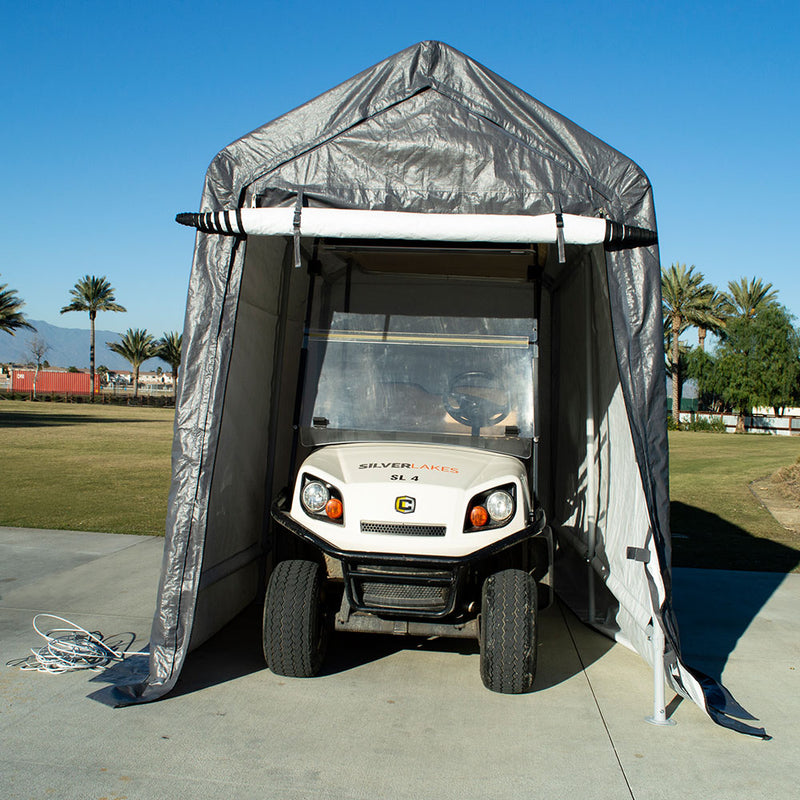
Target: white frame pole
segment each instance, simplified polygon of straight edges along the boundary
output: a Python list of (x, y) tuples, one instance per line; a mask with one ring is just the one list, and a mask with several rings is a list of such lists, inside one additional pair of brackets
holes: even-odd
[(587, 582), (589, 623), (595, 623), (596, 616), (594, 561), (596, 550), (597, 501), (596, 438), (594, 399), (594, 377), (592, 325), (593, 320), (591, 299), (592, 287), (592, 266), (590, 262), (586, 272), (585, 290), (586, 298), (585, 306), (586, 310), (585, 316), (586, 398), (586, 424), (585, 428), (586, 448), (586, 504), (587, 540)]
[(653, 685), (654, 691), (654, 702), (653, 715), (645, 718), (646, 722), (659, 726), (672, 726), (676, 724), (673, 720), (667, 718), (665, 704), (665, 674), (664, 661), (665, 639), (664, 633), (658, 621), (654, 619), (652, 625), (652, 633), (650, 637), (652, 645), (653, 655), (654, 681)]

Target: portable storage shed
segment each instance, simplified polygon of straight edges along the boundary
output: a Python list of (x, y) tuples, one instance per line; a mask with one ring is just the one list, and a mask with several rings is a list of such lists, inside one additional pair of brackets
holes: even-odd
[[(155, 700), (173, 688), (188, 652), (210, 637), (258, 596), (271, 543), (269, 508), (274, 496), (293, 477), (284, 473), (297, 375), (297, 343), (302, 337), (305, 270), (295, 270), (295, 262), (306, 264), (312, 243), (302, 221), (304, 209), (418, 213), (454, 220), (463, 215), (551, 216), (556, 238), (541, 261), (543, 293), (540, 333), (543, 351), (542, 501), (559, 539), (555, 589), (582, 619), (635, 650), (681, 694), (694, 700), (717, 722), (750, 733), (764, 733), (730, 717), (750, 718), (717, 683), (683, 664), (671, 598), (665, 379), (658, 250), (645, 231), (656, 231), (652, 189), (644, 173), (629, 159), (460, 52), (438, 42), (423, 42), (397, 54), (224, 148), (208, 168), (200, 211), (233, 213), (200, 217), (193, 261), (184, 331), (183, 373), (177, 409), (165, 556), (151, 641), (150, 675), (143, 683), (118, 688), (118, 704)], [(244, 209), (283, 208), (299, 224), (269, 236), (245, 236)], [(593, 245), (572, 245), (559, 228), (566, 214), (599, 220), (608, 234)]]

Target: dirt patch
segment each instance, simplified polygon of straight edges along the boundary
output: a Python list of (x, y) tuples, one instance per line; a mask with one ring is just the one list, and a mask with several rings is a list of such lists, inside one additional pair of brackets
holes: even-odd
[(785, 499), (793, 502), (800, 508), (800, 458), (795, 464), (778, 470), (771, 476), (771, 481), (777, 490)]
[(757, 498), (783, 527), (800, 534), (800, 460), (793, 465), (781, 468), (770, 476), (754, 481), (750, 484), (750, 489)]

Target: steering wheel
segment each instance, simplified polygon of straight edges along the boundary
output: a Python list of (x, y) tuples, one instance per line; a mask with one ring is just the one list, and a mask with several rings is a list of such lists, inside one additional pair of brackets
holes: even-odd
[[(450, 382), (447, 390), (443, 397), (443, 403), (448, 414), (459, 423), (469, 426), (474, 437), (480, 435), (480, 429), (497, 424), (508, 416), (510, 408), (510, 400), (508, 391), (494, 375), (480, 371), (468, 371), (455, 376)], [(489, 399), (494, 395), (499, 399)]]

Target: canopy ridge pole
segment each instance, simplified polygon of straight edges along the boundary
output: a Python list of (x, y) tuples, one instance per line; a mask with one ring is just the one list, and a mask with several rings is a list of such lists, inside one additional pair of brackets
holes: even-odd
[(587, 541), (586, 558), (587, 562), (588, 604), (589, 623), (594, 624), (596, 617), (595, 582), (594, 561), (596, 550), (597, 500), (596, 435), (594, 400), (594, 385), (593, 343), (592, 330), (593, 326), (592, 309), (592, 264), (590, 259), (586, 270), (585, 289), (585, 351), (586, 367), (585, 371), (586, 385), (586, 458), (587, 462), (586, 501)]
[(413, 241), (491, 242), (506, 245), (536, 242), (557, 244), (558, 263), (566, 263), (566, 244), (579, 245), (603, 244), (606, 250), (617, 250), (648, 246), (657, 242), (656, 232), (612, 221), (605, 218), (564, 213), (562, 209), (545, 214), (460, 214), (380, 211), (376, 210), (320, 208), (310, 207), (299, 190), (294, 217), (290, 207), (253, 207), (198, 213), (179, 213), (175, 221), (206, 233), (230, 236), (300, 236), (300, 208), (306, 208), (302, 216), (305, 236), (347, 239), (397, 239)]

